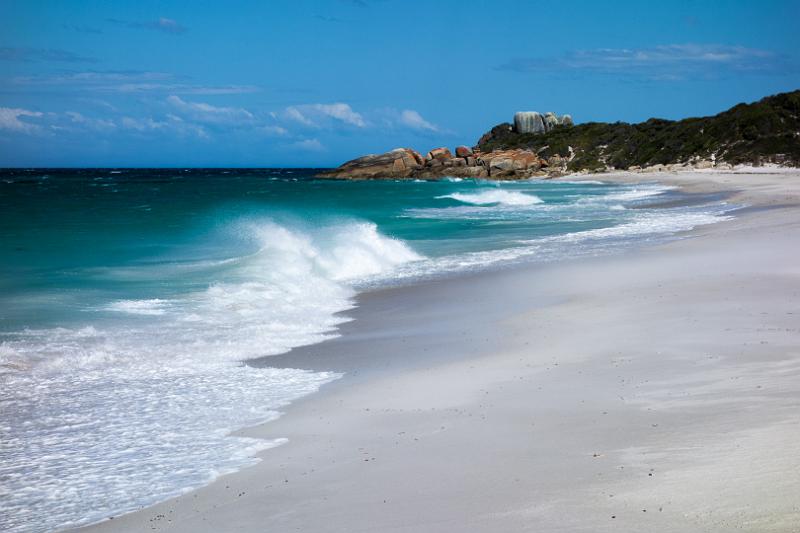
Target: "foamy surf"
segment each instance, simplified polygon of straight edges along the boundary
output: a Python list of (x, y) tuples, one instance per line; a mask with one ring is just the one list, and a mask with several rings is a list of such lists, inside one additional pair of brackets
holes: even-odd
[(123, 313), (138, 315), (162, 315), (166, 313), (170, 305), (168, 301), (160, 299), (147, 299), (143, 300), (121, 300), (111, 303), (107, 308), (108, 310)]
[(400, 266), (395, 274), (398, 279), (423, 279), (437, 277), (445, 273), (484, 270), (499, 266), (508, 266), (530, 261), (542, 262), (559, 261), (589, 255), (593, 256), (610, 253), (621, 248), (633, 246), (644, 238), (652, 242), (662, 242), (678, 233), (692, 230), (700, 226), (721, 222), (733, 218), (726, 213), (736, 208), (729, 206), (722, 206), (712, 211), (695, 212), (678, 209), (654, 213), (637, 214), (630, 222), (618, 225), (539, 238), (512, 242), (505, 248), (432, 258)]
[(496, 189), (486, 190), (475, 193), (462, 193), (458, 192), (446, 195), (437, 196), (438, 199), (452, 199), (461, 202), (476, 205), (486, 205), (497, 204), (511, 206), (528, 206), (543, 203), (542, 199), (535, 195), (519, 192)]
[(647, 186), (638, 186), (625, 190), (603, 196), (601, 200), (608, 202), (628, 202), (645, 200), (662, 195), (667, 192), (675, 189), (675, 187), (654, 184)]
[[(6, 413), (15, 413), (3, 423), (3, 531), (42, 531), (87, 523), (153, 503), (209, 482), (213, 477), (253, 463), (254, 452), (277, 443), (230, 437), (231, 431), (277, 417), (282, 407), (339, 376), (333, 373), (288, 369), (253, 368), (240, 364), (243, 359), (281, 353), (300, 345), (319, 342), (336, 334), (334, 328), (344, 320), (336, 314), (352, 306), (352, 281), (388, 274), (395, 266), (422, 258), (405, 244), (380, 234), (375, 224), (362, 222), (345, 223), (312, 230), (286, 227), (267, 220), (246, 220), (233, 224), (228, 231), (238, 239), (252, 242), (258, 249), (232, 263), (204, 290), (169, 299), (118, 300), (100, 309), (113, 317), (102, 326), (25, 330), (8, 335), (0, 346), (3, 386), (0, 395)], [(133, 315), (136, 322), (119, 319)]]

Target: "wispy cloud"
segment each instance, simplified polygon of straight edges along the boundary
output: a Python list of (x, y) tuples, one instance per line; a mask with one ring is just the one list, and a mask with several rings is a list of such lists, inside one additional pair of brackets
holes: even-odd
[(322, 104), (317, 103), (292, 106), (287, 107), (283, 113), (286, 118), (307, 126), (319, 128), (327, 126), (333, 123), (341, 123), (361, 128), (365, 128), (367, 123), (362, 115), (352, 109), (349, 105), (344, 103)]
[(162, 129), (167, 127), (168, 123), (164, 121), (159, 121), (155, 120), (150, 117), (141, 118), (126, 116), (121, 118), (121, 124), (123, 128), (142, 132)]
[(163, 80), (168, 80), (174, 78), (173, 74), (159, 72), (118, 70), (120, 71), (92, 71), (70, 72), (55, 75), (35, 76), (18, 76), (12, 80), (18, 84), (41, 85), (64, 85), (77, 84), (97, 85), (138, 82), (149, 82)]
[(173, 34), (177, 34), (184, 33), (188, 29), (176, 21), (169, 18), (162, 17), (158, 19), (147, 21), (136, 21), (112, 18), (106, 19), (109, 23), (133, 29), (141, 29), (162, 31), (163, 32)]
[(324, 146), (318, 139), (315, 138), (311, 139), (307, 139), (301, 140), (291, 144), (291, 147), (298, 149), (307, 151), (316, 152), (324, 151), (325, 150)]
[(37, 133), (41, 128), (38, 124), (34, 124), (20, 119), (22, 117), (42, 117), (44, 113), (18, 108), (0, 107), (0, 130), (8, 130), (20, 133)]
[(426, 136), (437, 135), (451, 135), (455, 133), (438, 125), (423, 117), (421, 113), (413, 109), (399, 109), (391, 107), (387, 107), (374, 110), (370, 116), (373, 120), (374, 124), (386, 130), (408, 130), (412, 131), (418, 135)]
[(243, 108), (220, 106), (215, 106), (207, 103), (199, 102), (191, 102), (184, 100), (176, 95), (172, 95), (167, 98), (167, 102), (178, 112), (195, 121), (212, 124), (228, 124), (239, 125), (253, 121), (255, 117), (251, 112)]
[(208, 139), (211, 137), (203, 126), (186, 121), (182, 118), (173, 114), (168, 114), (162, 119), (154, 119), (151, 117), (136, 117), (124, 116), (120, 121), (121, 129), (128, 130), (143, 135), (147, 135), (154, 132), (164, 132), (168, 131), (183, 136), (193, 136), (202, 139)]
[(270, 136), (285, 136), (289, 134), (289, 131), (285, 128), (281, 126), (275, 125), (265, 125), (256, 127), (256, 131)]
[(398, 122), (403, 125), (412, 129), (429, 131), (434, 132), (440, 131), (438, 127), (424, 119), (416, 110), (403, 110), (399, 115)]
[(216, 95), (241, 94), (258, 92), (260, 88), (250, 85), (233, 85), (215, 86), (183, 84), (143, 83), (125, 83), (113, 86), (104, 86), (98, 87), (98, 90), (119, 92), (124, 93), (132, 93), (155, 92), (176, 93), (186, 95)]
[[(112, 106), (103, 106), (99, 113), (90, 113), (75, 110), (42, 112), (19, 108), (0, 107), (0, 131), (5, 130), (17, 135), (44, 135), (75, 134), (79, 132), (107, 135), (134, 135), (140, 138), (157, 139), (164, 135), (172, 135), (209, 140), (213, 135), (240, 132), (292, 139), (290, 131), (267, 115), (258, 116), (241, 107), (211, 105), (205, 102), (188, 101), (176, 95), (172, 95), (161, 101), (145, 100), (146, 107), (133, 112), (120, 113)], [(310, 144), (303, 149), (314, 149)]]
[(317, 124), (305, 116), (300, 110), (295, 107), (289, 107), (284, 110), (284, 117), (290, 120), (295, 121), (301, 124), (308, 126), (315, 127), (319, 127)]
[[(9, 108), (1, 107), (0, 112), (0, 130), (6, 130), (22, 134), (49, 135), (64, 131), (73, 132), (96, 132), (107, 133), (117, 129), (117, 125), (113, 118), (103, 117), (91, 117), (76, 111), (54, 112), (42, 112), (16, 108)], [(36, 119), (34, 123), (28, 118)]]
[(29, 62), (36, 61), (45, 61), (71, 63), (91, 63), (98, 62), (96, 58), (82, 56), (66, 50), (49, 48), (13, 47), (0, 47), (0, 60), (11, 61)]
[(770, 51), (746, 47), (710, 44), (672, 44), (645, 48), (632, 49), (618, 48), (601, 48), (589, 50), (578, 50), (556, 58), (518, 58), (501, 65), (497, 69), (521, 72), (561, 72), (602, 74), (641, 77), (652, 79), (685, 79), (694, 77), (712, 78), (733, 74), (775, 74), (797, 70), (797, 66), (788, 58)]
[(110, 131), (116, 129), (117, 126), (113, 120), (94, 118), (88, 117), (76, 111), (67, 111), (65, 114), (71, 122), (84, 128), (99, 131)]
[(45, 76), (19, 76), (12, 79), (13, 84), (24, 86), (72, 86), (85, 90), (114, 93), (159, 93), (193, 95), (210, 95), (241, 94), (258, 92), (260, 88), (250, 85), (206, 85), (189, 83), (186, 78), (163, 72), (133, 71), (87, 71)]
[[(36, 133), (44, 135), (73, 135), (79, 132), (119, 137), (132, 136), (138, 139), (156, 140), (176, 135), (191, 139), (204, 140), (234, 135), (250, 138), (278, 138), (283, 146), (305, 152), (320, 152), (328, 150), (323, 143), (329, 134), (338, 133), (354, 134), (358, 132), (368, 134), (378, 129), (396, 129), (412, 131), (419, 135), (448, 133), (413, 109), (398, 110), (390, 108), (372, 111), (367, 115), (354, 110), (350, 105), (341, 102), (328, 104), (316, 103), (291, 106), (273, 111), (266, 109), (248, 109), (218, 100), (207, 101), (176, 94), (137, 99), (135, 107), (119, 107), (95, 98), (81, 100), (91, 103), (92, 107), (42, 112), (13, 108), (0, 108), (0, 128), (14, 132), (18, 135)], [(125, 80), (132, 74), (124, 72), (80, 73), (68, 78), (103, 82)], [(154, 72), (138, 75), (152, 79), (155, 84), (165, 74)]]

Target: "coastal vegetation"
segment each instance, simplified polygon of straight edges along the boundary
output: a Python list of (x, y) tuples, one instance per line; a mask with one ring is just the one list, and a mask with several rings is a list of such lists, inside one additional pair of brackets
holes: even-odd
[(559, 125), (544, 133), (519, 133), (508, 123), (498, 125), (480, 139), (476, 148), (485, 154), (496, 150), (527, 149), (546, 159), (555, 155), (570, 159), (566, 167), (572, 171), (599, 171), (607, 168), (624, 169), (657, 165), (687, 164), (700, 160), (710, 160), (732, 164), (760, 164), (768, 162), (796, 166), (800, 165), (800, 90), (767, 97), (755, 103), (739, 104), (728, 110), (710, 117), (689, 118), (676, 121), (653, 118), (638, 124), (592, 122), (569, 126)]

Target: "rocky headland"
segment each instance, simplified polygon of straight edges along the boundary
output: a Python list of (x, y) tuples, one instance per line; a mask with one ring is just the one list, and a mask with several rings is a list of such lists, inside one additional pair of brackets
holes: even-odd
[(548, 178), (576, 172), (600, 172), (622, 170), (647, 172), (712, 168), (726, 169), (741, 164), (758, 166), (767, 162), (788, 166), (800, 166), (800, 90), (771, 96), (750, 104), (740, 104), (718, 115), (674, 121), (653, 118), (639, 124), (590, 122), (575, 125), (570, 115), (559, 116), (554, 113), (516, 112), (511, 123), (501, 123), (480, 137), (474, 146), (457, 146), (454, 153), (445, 147), (434, 148), (423, 155), (412, 148), (399, 148), (380, 154), (371, 154), (349, 161), (334, 169), (320, 173), (319, 177), (347, 179), (435, 179), (445, 177), (463, 177), (501, 179)]
[[(431, 149), (425, 156), (411, 148), (397, 148), (386, 153), (366, 155), (347, 162), (333, 170), (321, 173), (319, 177), (357, 179), (405, 178), (432, 179), (444, 177), (462, 177), (508, 179), (516, 179), (538, 176), (556, 175), (565, 172), (567, 160), (558, 155), (540, 157), (537, 152), (526, 147), (500, 148), (484, 151), (480, 148), (481, 143), (489, 139), (490, 132), (481, 137), (476, 146), (470, 147), (464, 145), (456, 147), (453, 154), (447, 146)], [(503, 124), (493, 129), (502, 128), (517, 134), (541, 135), (559, 128), (571, 127), (573, 123), (570, 115), (558, 116), (554, 113), (519, 112), (514, 115), (514, 124)]]

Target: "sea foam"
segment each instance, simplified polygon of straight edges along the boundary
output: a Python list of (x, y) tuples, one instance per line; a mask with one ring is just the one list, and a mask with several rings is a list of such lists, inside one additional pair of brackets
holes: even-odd
[[(351, 284), (365, 276), (388, 275), (395, 266), (422, 258), (405, 244), (380, 234), (373, 223), (347, 222), (320, 228), (290, 228), (264, 219), (233, 222), (228, 230), (233, 239), (251, 244), (251, 252), (224, 263), (207, 266), (211, 279), (205, 289), (173, 297), (115, 301), (95, 311), (107, 317), (94, 326), (21, 330), (8, 336), (0, 346), (0, 398), (4, 408), (0, 462), (3, 509), (0, 526), (3, 531), (45, 531), (92, 522), (174, 496), (255, 461), (253, 453), (282, 441), (263, 441), (229, 436), (233, 430), (277, 417), (282, 407), (339, 376), (334, 373), (289, 369), (255, 368), (241, 364), (243, 359), (275, 354), (334, 336), (336, 326), (346, 319), (336, 314), (351, 307), (354, 290)], [(156, 265), (139, 267), (143, 272), (115, 274), (139, 279), (150, 276), (182, 273)]]
[(717, 209), (704, 211), (662, 210), (657, 213), (636, 213), (629, 222), (617, 225), (526, 240), (519, 240), (510, 246), (497, 249), (463, 253), (427, 259), (399, 266), (395, 274), (396, 278), (419, 279), (435, 277), (447, 272), (474, 271), (532, 261), (541, 262), (558, 261), (588, 255), (593, 256), (611, 253), (615, 250), (649, 240), (666, 240), (677, 233), (691, 230), (699, 226), (721, 222), (733, 218), (726, 212), (734, 208), (721, 206)]
[(485, 205), (498, 204), (512, 206), (528, 206), (543, 203), (542, 199), (535, 195), (521, 192), (498, 189), (482, 190), (475, 193), (462, 193), (458, 192), (446, 195), (437, 196), (438, 199), (451, 199), (470, 204), (477, 205)]
[(114, 302), (107, 307), (108, 310), (124, 313), (143, 315), (164, 315), (169, 306), (169, 302), (162, 299), (145, 299), (143, 300), (121, 300)]

